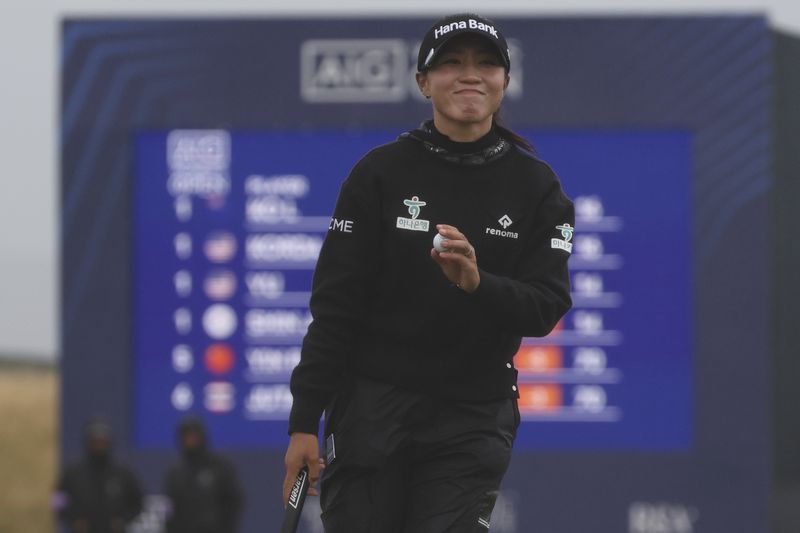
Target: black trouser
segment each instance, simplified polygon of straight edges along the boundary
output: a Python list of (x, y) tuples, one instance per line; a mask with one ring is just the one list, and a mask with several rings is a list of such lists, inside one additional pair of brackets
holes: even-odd
[(336, 455), (324, 471), (321, 483), (322, 519), (327, 533), (486, 533), (500, 483), (508, 465), (519, 419), (516, 400), (508, 399), (479, 403), (446, 401), (378, 382), (359, 379), (335, 401), (327, 417), (326, 440), (332, 432)]

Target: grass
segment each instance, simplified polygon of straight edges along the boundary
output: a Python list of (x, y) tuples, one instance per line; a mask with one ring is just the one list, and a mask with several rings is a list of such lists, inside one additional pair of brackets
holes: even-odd
[(53, 367), (37, 367), (2, 365), (0, 371), (0, 465), (0, 533), (41, 533), (52, 531), (54, 527), (49, 505), (49, 501), (56, 475), (56, 448), (57, 444), (56, 415), (58, 380), (57, 373)]

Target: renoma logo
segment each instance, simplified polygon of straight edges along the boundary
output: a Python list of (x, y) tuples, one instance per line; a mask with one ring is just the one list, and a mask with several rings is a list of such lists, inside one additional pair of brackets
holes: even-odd
[(505, 213), (497, 222), (501, 225), (503, 229), (499, 230), (495, 228), (485, 227), (486, 234), (491, 235), (508, 238), (515, 239), (519, 239), (519, 234), (514, 231), (508, 231), (509, 226), (513, 225), (513, 220)]
[(408, 71), (408, 49), (405, 41), (393, 39), (375, 40), (310, 40), (303, 43), (301, 50), (301, 90), (303, 99), (308, 102), (320, 103), (373, 102), (397, 102), (405, 99)]
[[(326, 39), (303, 41), (300, 52), (301, 94), (303, 101), (316, 104), (339, 103), (401, 103), (411, 98), (424, 102), (415, 82), (416, 58), (419, 42), (396, 39)], [(513, 100), (521, 99), (523, 95), (523, 53), (521, 45), (513, 40), (509, 40), (509, 52), (512, 59), (513, 70), (505, 96)]]

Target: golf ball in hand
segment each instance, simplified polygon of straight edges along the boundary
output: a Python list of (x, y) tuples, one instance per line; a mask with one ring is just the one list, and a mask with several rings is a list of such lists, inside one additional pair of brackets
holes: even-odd
[(442, 235), (437, 233), (433, 239), (433, 246), (436, 251), (440, 253), (449, 251), (448, 249), (442, 245), (443, 241), (446, 241), (446, 237)]

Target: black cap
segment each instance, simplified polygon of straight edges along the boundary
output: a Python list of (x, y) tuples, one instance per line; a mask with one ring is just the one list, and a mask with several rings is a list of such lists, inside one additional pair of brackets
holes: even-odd
[(442, 49), (453, 37), (469, 33), (479, 35), (485, 38), (495, 46), (506, 70), (510, 70), (510, 58), (507, 42), (493, 21), (474, 14), (457, 14), (445, 17), (436, 22), (426, 33), (419, 50), (417, 69), (420, 73), (428, 69)]

